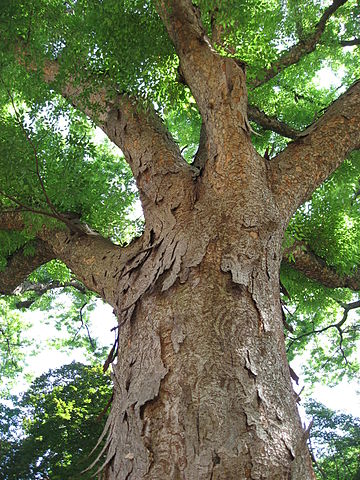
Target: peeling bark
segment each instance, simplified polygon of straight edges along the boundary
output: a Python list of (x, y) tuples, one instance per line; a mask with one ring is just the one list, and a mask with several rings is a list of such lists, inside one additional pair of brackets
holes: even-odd
[[(136, 179), (145, 213), (146, 225), (144, 235), (123, 249), (100, 237), (66, 229), (50, 232), (43, 228), (37, 238), (58, 258), (65, 262), (86, 287), (96, 292), (115, 308), (119, 330), (117, 363), (113, 367), (114, 391), (112, 410), (104, 433), (107, 458), (102, 470), (105, 480), (186, 479), (310, 480), (314, 478), (292, 388), (285, 351), (279, 289), (279, 273), (283, 232), (292, 213), (341, 162), (352, 149), (359, 147), (360, 100), (359, 83), (355, 84), (331, 106), (321, 119), (302, 133), (286, 132), (296, 140), (270, 162), (258, 155), (251, 143), (247, 115), (248, 107), (244, 65), (218, 54), (205, 34), (197, 10), (190, 0), (156, 0), (156, 6), (179, 56), (181, 73), (196, 99), (203, 121), (201, 141), (194, 165), (188, 166), (156, 113), (143, 111), (125, 95), (107, 95), (113, 86), (105, 85), (90, 95), (90, 105), (83, 104), (81, 98), (83, 87), (70, 80), (60, 92), (91, 117), (123, 151)], [(57, 62), (45, 62), (44, 79), (48, 84), (55, 80), (59, 68)], [(0, 216), (0, 229), (22, 229), (15, 216)], [(258, 120), (285, 131), (285, 126), (255, 110)], [(315, 34), (320, 36), (328, 18), (343, 1), (335, 1)]]
[[(209, 244), (202, 262), (190, 272), (187, 283), (178, 283), (165, 292), (159, 287), (142, 297), (132, 315), (120, 328), (118, 361), (114, 368), (114, 401), (108, 425), (108, 464), (106, 468), (106, 479), (157, 479), (161, 478), (178, 479), (240, 478), (303, 479), (312, 478), (303, 433), (296, 409), (284, 348), (278, 292), (278, 279), (275, 270), (270, 273), (273, 295), (270, 303), (266, 290), (262, 295), (264, 302), (254, 287), (233, 283), (231, 276), (221, 272), (222, 243), (213, 240)], [(268, 247), (267, 256), (278, 261), (269, 260), (272, 270), (279, 261), (279, 241)], [(250, 277), (268, 276), (266, 264), (259, 262), (254, 268)], [(266, 318), (266, 329), (262, 326)]]

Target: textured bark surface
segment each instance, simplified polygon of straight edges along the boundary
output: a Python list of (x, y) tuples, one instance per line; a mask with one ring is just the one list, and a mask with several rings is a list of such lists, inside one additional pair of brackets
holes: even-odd
[[(123, 152), (138, 186), (146, 222), (145, 232), (124, 249), (99, 236), (67, 224), (56, 230), (41, 229), (37, 234), (36, 255), (25, 259), (20, 250), (10, 257), (5, 272), (0, 272), (0, 292), (11, 293), (33, 269), (52, 258), (61, 259), (84, 284), (112, 305), (119, 321), (118, 357), (113, 367), (114, 391), (112, 410), (105, 430), (107, 459), (101, 474), (105, 480), (178, 479), (310, 480), (314, 478), (304, 432), (298, 415), (285, 352), (279, 289), (279, 273), (283, 233), (292, 214), (341, 163), (349, 152), (360, 147), (360, 82), (355, 83), (329, 107), (322, 117), (303, 132), (295, 131), (276, 119), (267, 117), (257, 106), (248, 106), (244, 63), (217, 53), (202, 27), (199, 11), (190, 0), (155, 0), (155, 4), (179, 58), (179, 73), (195, 98), (202, 120), (199, 149), (192, 165), (186, 164), (178, 147), (156, 113), (142, 110), (135, 99), (119, 93), (109, 79), (93, 88), (85, 103), (83, 93), (88, 88), (86, 70), (80, 83), (73, 72), (66, 72), (64, 84), (57, 82), (62, 63), (47, 59), (42, 66), (42, 78), (75, 106), (91, 117)], [(263, 72), (263, 81), (254, 80), (253, 87), (259, 86), (315, 48), (329, 19), (346, 1), (335, 0), (324, 12), (312, 34), (286, 52)], [(251, 142), (247, 114), (260, 125), (295, 140), (270, 162), (256, 153)], [(327, 285), (358, 287), (358, 273), (343, 280), (312, 254), (301, 249), (295, 252), (295, 267), (310, 277)], [(21, 230), (25, 225), (19, 211), (0, 213), (0, 230)], [(23, 43), (16, 39), (14, 49), (16, 60), (31, 71), (40, 69)]]
[[(114, 394), (112, 409), (105, 432), (107, 457), (104, 473), (106, 479), (294, 479), (313, 479), (312, 470), (291, 384), (285, 349), (279, 295), (279, 273), (283, 224), (265, 174), (265, 161), (251, 148), (250, 139), (242, 142), (232, 137), (219, 153), (214, 170), (206, 172), (206, 189), (201, 176), (197, 180), (197, 199), (187, 212), (175, 217), (177, 223), (163, 229), (148, 248), (130, 262), (127, 273), (119, 274), (118, 295), (124, 300), (115, 308), (119, 317), (119, 347), (117, 363), (113, 368)], [(240, 160), (249, 170), (239, 170)], [(240, 180), (244, 188), (235, 188)]]
[[(204, 255), (199, 265), (193, 267), (184, 283), (178, 280), (171, 288), (164, 290), (160, 283), (143, 296), (130, 316), (120, 326), (118, 362), (114, 367), (114, 400), (107, 428), (108, 463), (105, 469), (107, 479), (311, 479), (312, 475), (304, 435), (297, 412), (285, 353), (279, 298), (279, 283), (278, 274), (280, 258), (281, 228), (270, 226), (261, 218), (254, 219), (250, 228), (236, 222), (237, 206), (223, 205), (223, 218), (217, 216), (221, 199), (216, 199), (207, 212), (213, 214), (213, 225), (218, 224), (218, 229), (209, 236)], [(238, 250), (229, 248), (229, 239), (235, 235), (238, 239)]]

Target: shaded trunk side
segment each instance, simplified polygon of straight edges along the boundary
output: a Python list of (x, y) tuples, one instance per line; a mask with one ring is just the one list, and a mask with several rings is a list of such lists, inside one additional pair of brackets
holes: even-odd
[[(156, 287), (142, 298), (132, 316), (120, 330), (118, 363), (114, 367), (114, 401), (108, 427), (108, 463), (105, 469), (107, 479), (284, 479), (301, 480), (314, 478), (308, 456), (305, 438), (298, 415), (285, 352), (279, 298), (278, 272), (281, 236), (272, 234), (259, 243), (267, 248), (252, 253), (257, 257), (250, 272), (247, 265), (243, 272), (239, 271), (239, 278), (251, 276), (248, 286), (234, 282), (229, 273), (223, 273), (221, 242), (211, 241), (201, 264), (191, 270), (188, 280), (182, 284), (178, 282), (165, 292)], [(264, 284), (262, 294), (257, 287)]]

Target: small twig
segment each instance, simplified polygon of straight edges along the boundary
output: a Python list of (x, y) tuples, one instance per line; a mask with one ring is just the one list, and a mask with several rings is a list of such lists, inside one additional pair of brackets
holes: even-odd
[[(0, 194), (9, 200), (10, 200), (20, 207), (21, 207), (21, 211), (25, 211), (41, 215), (47, 216), (51, 218), (54, 218), (61, 221), (65, 221), (51, 213), (47, 212), (43, 210), (35, 209), (24, 204), (11, 195), (8, 194), (1, 190), (0, 189)], [(11, 209), (6, 212), (11, 213)]]
[(311, 440), (311, 436), (309, 434), (308, 441), (309, 449), (311, 456), (312, 461), (320, 473), (323, 479), (326, 479), (327, 477), (325, 473), (319, 465), (314, 454), (314, 450), (312, 446)]
[(77, 331), (73, 337), (72, 342), (76, 341), (75, 340), (82, 328), (85, 328), (87, 332), (87, 336), (91, 346), (94, 351), (96, 349), (96, 345), (95, 345), (90, 333), (88, 326), (84, 321), (83, 316), (83, 311), (84, 309), (88, 304), (86, 301), (81, 307), (79, 311), (79, 316), (81, 324)]
[(351, 40), (342, 40), (341, 39), (340, 44), (345, 47), (348, 46), (353, 46), (360, 45), (360, 38), (355, 38)]
[(13, 357), (11, 350), (11, 346), (10, 341), (4, 330), (1, 328), (0, 327), (0, 331), (3, 336), (4, 336), (7, 346), (8, 355), (9, 357), (11, 362), (16, 369), (17, 365)]
[(346, 365), (348, 365), (349, 362), (348, 361), (342, 346), (343, 342), (343, 333), (340, 327), (338, 327), (338, 330), (340, 338), (339, 348), (341, 352)]
[(100, 422), (108, 410), (111, 405), (113, 400), (113, 396), (114, 394), (112, 392), (111, 396), (106, 405), (102, 411), (96, 418), (96, 422)]
[(119, 334), (118, 334), (112, 347), (105, 362), (103, 366), (103, 372), (105, 373), (108, 369), (110, 365), (115, 359), (117, 354), (118, 346)]
[(344, 309), (344, 313), (342, 319), (338, 322), (327, 326), (321, 329), (314, 329), (299, 336), (295, 338), (290, 338), (291, 342), (287, 350), (289, 350), (295, 342), (301, 339), (314, 334), (322, 333), (332, 328), (336, 328), (338, 330), (341, 337), (343, 332), (341, 329), (342, 326), (346, 321), (348, 317), (348, 312), (353, 309), (360, 308), (360, 300), (347, 304), (343, 304), (339, 302), (343, 309)]

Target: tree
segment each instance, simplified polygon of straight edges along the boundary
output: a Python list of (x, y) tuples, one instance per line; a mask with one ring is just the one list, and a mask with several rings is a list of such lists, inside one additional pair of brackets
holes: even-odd
[[(9, 296), (38, 267), (54, 259), (62, 260), (80, 282), (113, 306), (118, 322), (118, 338), (105, 365), (118, 358), (113, 368), (114, 390), (111, 413), (105, 430), (107, 458), (103, 466), (104, 479), (174, 478), (199, 479), (309, 479), (314, 477), (290, 379), (285, 349), (279, 275), (283, 258), (283, 275), (294, 285), (293, 269), (307, 277), (308, 299), (320, 293), (332, 314), (347, 313), (325, 327), (326, 315), (319, 315), (305, 326), (306, 317), (290, 308), (295, 326), (304, 329), (289, 339), (289, 347), (314, 333), (335, 333), (337, 358), (349, 362), (359, 331), (346, 315), (359, 304), (350, 291), (359, 291), (359, 201), (358, 188), (360, 99), (357, 6), (355, 0), (326, 2), (219, 2), (215, 0), (52, 1), (34, 0), (28, 6), (7, 0), (1, 13), (2, 115), (1, 163), (2, 173), (0, 229), (4, 268), (0, 276), (0, 291)], [(84, 114), (121, 150), (135, 180), (145, 219), (144, 231), (128, 243), (130, 234), (121, 235), (131, 185), (123, 163), (110, 148), (95, 146)], [(325, 64), (342, 71), (342, 89), (317, 87), (316, 75)], [(328, 191), (337, 202), (326, 203)], [(319, 186), (313, 204), (308, 200)], [(342, 164), (342, 171), (330, 176)]]
[(51, 370), (34, 381), (30, 388), (21, 398), (13, 399), (13, 407), (2, 406), (1, 441), (2, 446), (0, 471), (3, 478), (9, 480), (19, 480), (47, 478), (56, 479), (93, 478), (93, 472), (85, 472), (81, 477), (81, 473), (88, 465), (89, 459), (104, 426), (106, 418), (106, 411), (111, 395), (110, 378), (103, 375), (101, 367), (88, 366), (73, 362), (56, 370)]
[(346, 478), (350, 480), (357, 480), (360, 476), (359, 449), (360, 441), (360, 426), (359, 419), (347, 414), (331, 411), (323, 405), (314, 401), (309, 401), (306, 407), (307, 413), (313, 416), (313, 425), (311, 429), (310, 442), (310, 447), (312, 455), (315, 460), (315, 465), (319, 478), (334, 479)]

